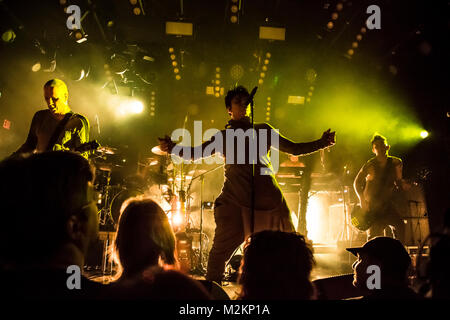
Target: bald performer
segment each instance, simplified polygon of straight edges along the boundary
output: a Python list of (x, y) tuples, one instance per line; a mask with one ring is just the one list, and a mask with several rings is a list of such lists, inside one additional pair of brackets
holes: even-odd
[[(48, 109), (37, 111), (32, 120), (28, 136), (25, 142), (14, 154), (40, 152), (55, 150), (74, 150), (82, 144), (89, 141), (89, 122), (84, 116), (72, 112), (68, 104), (68, 90), (66, 85), (62, 80), (56, 79), (52, 79), (45, 83), (44, 88), (44, 96)], [(50, 146), (52, 137), (57, 130), (64, 119), (68, 122), (60, 129), (55, 141)], [(83, 156), (87, 157), (87, 153), (84, 153)]]

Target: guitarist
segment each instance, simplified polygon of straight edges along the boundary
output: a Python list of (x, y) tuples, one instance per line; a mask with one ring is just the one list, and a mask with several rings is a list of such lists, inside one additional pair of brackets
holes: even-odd
[(394, 206), (392, 201), (395, 189), (403, 188), (402, 171), (402, 159), (387, 155), (390, 148), (386, 138), (376, 133), (371, 140), (372, 151), (376, 156), (371, 159), (361, 168), (354, 181), (354, 188), (359, 199), (361, 208), (369, 222), (370, 226), (367, 231), (367, 236), (369, 240), (377, 236), (383, 236), (386, 227), (390, 226), (394, 228), (394, 237), (403, 242), (404, 230), (404, 223)]
[[(44, 97), (49, 109), (37, 111), (32, 120), (28, 136), (26, 142), (13, 154), (31, 153), (35, 152), (40, 153), (45, 151), (60, 150), (70, 150), (74, 151), (84, 143), (89, 142), (89, 122), (84, 116), (72, 112), (68, 104), (68, 90), (66, 85), (62, 80), (56, 79), (52, 79), (45, 83), (44, 88)], [(86, 159), (89, 153), (86, 152), (82, 154)]]

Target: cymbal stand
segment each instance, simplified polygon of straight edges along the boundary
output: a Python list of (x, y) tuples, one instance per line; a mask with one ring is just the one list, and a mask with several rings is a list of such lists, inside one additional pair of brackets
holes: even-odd
[(338, 240), (339, 241), (346, 241), (344, 242), (350, 241), (350, 245), (351, 247), (352, 238), (351, 233), (352, 231), (348, 222), (349, 218), (348, 210), (348, 206), (347, 199), (350, 197), (346, 197), (346, 193), (348, 195), (349, 191), (349, 187), (347, 186), (343, 186), (342, 189), (342, 195), (344, 214), (344, 221), (343, 228), (339, 235)]
[[(199, 237), (199, 258), (197, 264), (192, 271), (193, 274), (200, 275), (204, 275), (206, 272), (202, 264), (203, 254), (203, 219), (204, 203), (203, 198), (204, 180), (204, 176), (220, 168), (224, 165), (219, 165), (221, 166), (216, 167), (198, 175), (198, 176), (192, 178), (187, 190), (188, 193), (193, 181), (196, 179), (200, 178), (200, 214)], [(188, 232), (195, 229), (188, 229), (187, 232)]]
[(114, 221), (109, 206), (109, 195), (111, 187), (110, 183), (111, 177), (111, 171), (106, 171), (108, 172), (106, 181), (106, 185), (102, 188), (102, 207), (99, 212), (99, 224), (101, 225), (105, 225), (109, 222), (114, 225)]

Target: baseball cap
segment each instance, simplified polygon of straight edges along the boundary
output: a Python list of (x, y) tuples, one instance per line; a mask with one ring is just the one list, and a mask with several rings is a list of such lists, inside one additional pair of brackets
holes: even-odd
[(400, 241), (392, 238), (386, 237), (377, 237), (372, 239), (365, 243), (362, 247), (358, 247), (348, 248), (346, 250), (357, 256), (358, 253), (365, 253), (369, 256), (378, 259), (384, 265), (392, 270), (396, 270), (400, 272), (406, 272), (411, 262), (410, 256), (403, 245)]

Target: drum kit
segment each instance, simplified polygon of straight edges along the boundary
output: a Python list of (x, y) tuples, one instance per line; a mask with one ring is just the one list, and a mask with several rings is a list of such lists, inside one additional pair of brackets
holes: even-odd
[[(208, 245), (208, 238), (202, 229), (202, 216), (200, 216), (200, 227), (194, 227), (191, 217), (191, 205), (193, 198), (190, 193), (192, 182), (199, 178), (202, 184), (206, 170), (192, 170), (192, 166), (197, 165), (175, 164), (168, 153), (163, 151), (157, 145), (151, 149), (152, 155), (138, 159), (137, 164), (128, 162), (126, 152), (117, 147), (102, 146), (96, 150), (95, 154), (90, 159), (96, 168), (96, 175), (95, 188), (99, 196), (97, 202), (100, 234), (107, 234), (108, 238), (115, 233), (123, 205), (127, 199), (134, 197), (149, 197), (158, 202), (166, 214), (179, 243), (183, 248), (179, 254), (179, 258), (182, 269), (202, 275), (206, 265), (206, 252), (204, 252)], [(133, 174), (125, 174), (130, 171), (129, 167), (132, 167)], [(204, 214), (202, 205), (200, 215)], [(203, 203), (201, 194), (200, 201)]]

